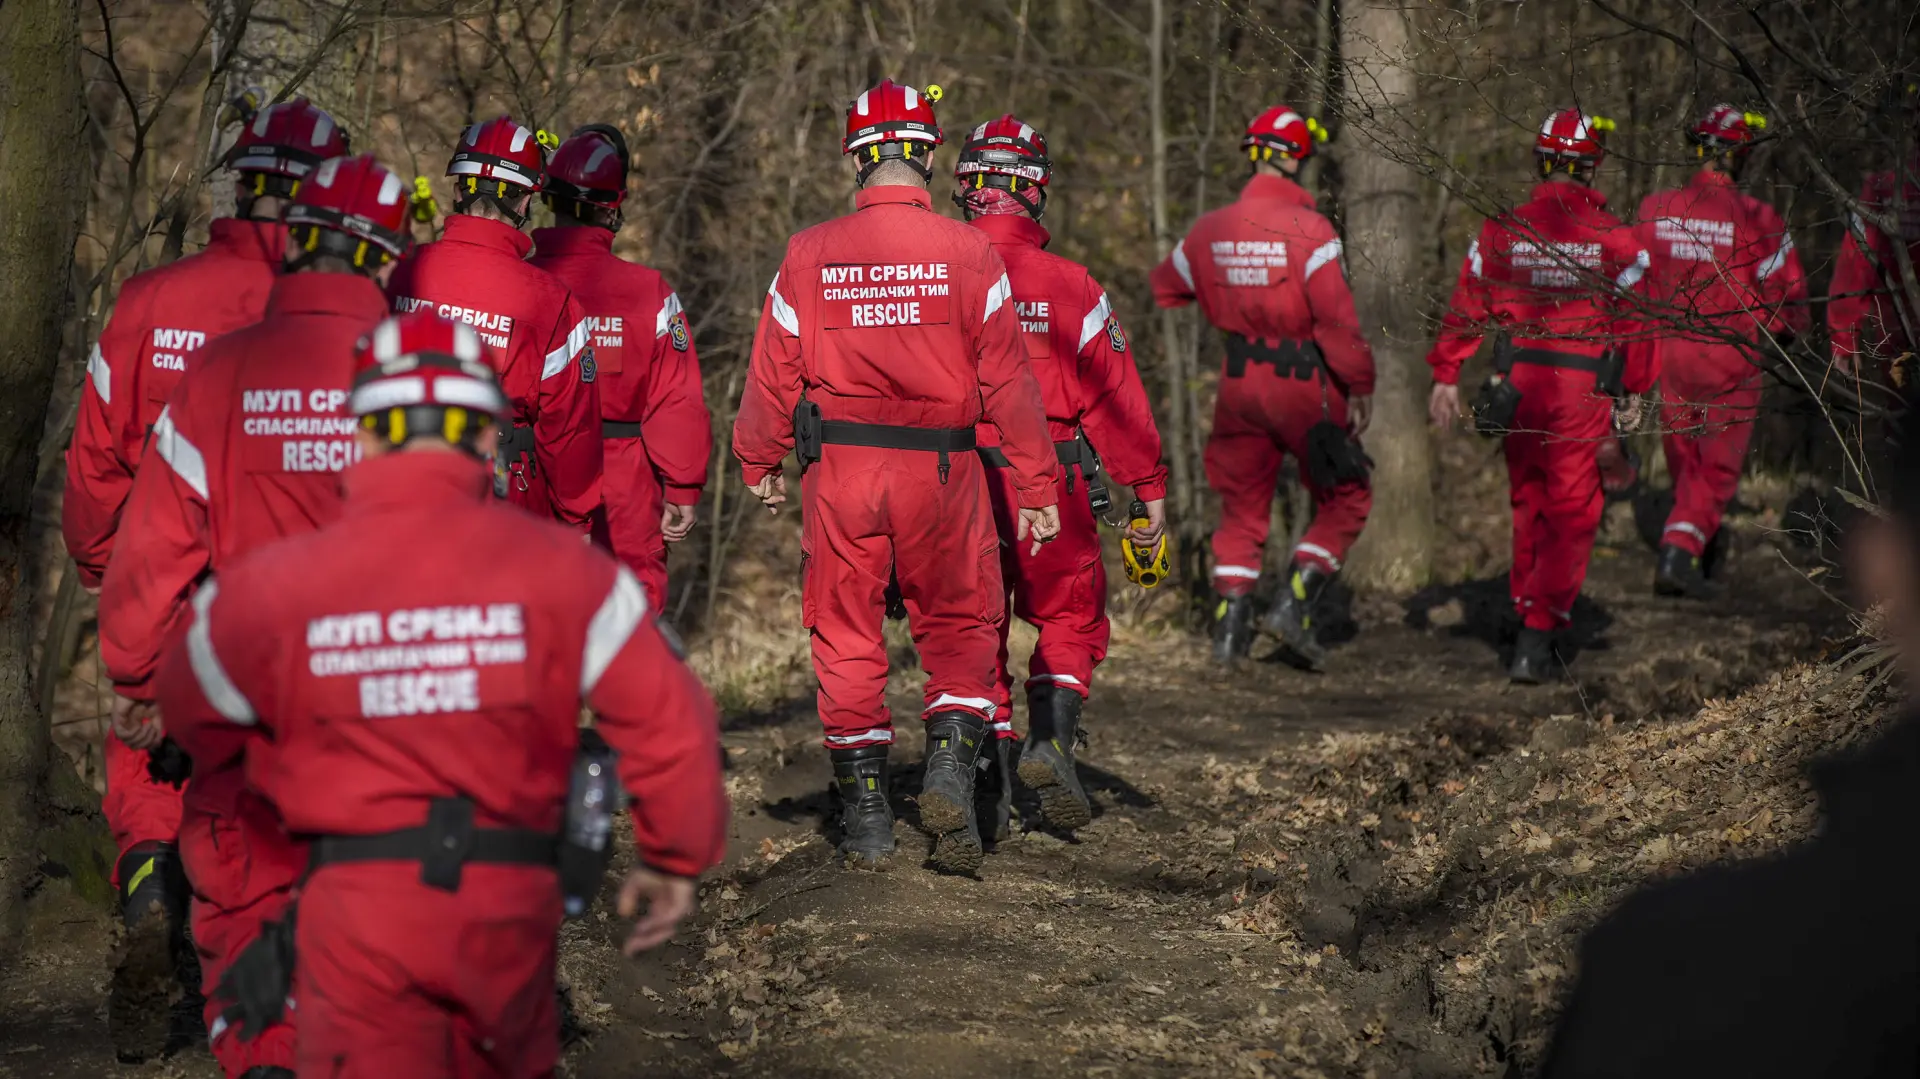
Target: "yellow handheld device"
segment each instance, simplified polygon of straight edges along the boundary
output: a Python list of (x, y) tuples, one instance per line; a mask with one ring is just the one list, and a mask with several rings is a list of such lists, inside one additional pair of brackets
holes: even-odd
[[(1151, 550), (1140, 548), (1130, 540), (1123, 540), (1122, 549), (1125, 572), (1128, 579), (1146, 589), (1153, 589), (1170, 575), (1170, 556), (1167, 538), (1163, 532)], [(1145, 502), (1137, 499), (1132, 502), (1129, 512), (1131, 526), (1145, 526), (1150, 522)]]

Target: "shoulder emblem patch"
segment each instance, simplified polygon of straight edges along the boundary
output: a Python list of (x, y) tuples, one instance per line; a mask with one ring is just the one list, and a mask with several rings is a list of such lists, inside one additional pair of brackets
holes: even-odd
[(669, 323), (669, 333), (672, 346), (677, 351), (686, 352), (690, 346), (690, 339), (684, 314), (676, 313)]
[(1125, 352), (1128, 346), (1126, 337), (1117, 317), (1110, 317), (1107, 324), (1106, 330), (1111, 348), (1116, 352)]
[(589, 345), (582, 348), (578, 358), (580, 377), (580, 381), (585, 384), (590, 384), (594, 382), (597, 375), (597, 364), (593, 347)]

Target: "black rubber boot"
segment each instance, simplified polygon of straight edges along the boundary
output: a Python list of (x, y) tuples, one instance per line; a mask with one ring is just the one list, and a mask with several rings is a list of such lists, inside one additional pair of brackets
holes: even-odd
[(1724, 589), (1719, 583), (1707, 580), (1703, 572), (1701, 559), (1676, 546), (1666, 545), (1661, 548), (1654, 584), (1655, 595), (1703, 600), (1718, 598)]
[(1281, 646), (1279, 654), (1284, 661), (1302, 670), (1319, 671), (1323, 669), (1326, 651), (1318, 639), (1316, 619), (1325, 590), (1334, 577), (1315, 563), (1297, 563), (1293, 568), (1282, 596), (1264, 619), (1263, 629), (1278, 638)]
[(938, 712), (929, 717), (926, 730), (927, 744), (925, 766), (919, 805), (922, 827), (935, 838), (930, 860), (937, 869), (957, 873), (974, 873), (983, 861), (983, 847), (975, 813), (974, 792), (975, 768), (988, 739), (983, 719), (970, 713)]
[(990, 731), (987, 735), (988, 745), (979, 758), (974, 793), (975, 812), (984, 840), (996, 844), (1006, 839), (1011, 833), (1011, 818), (1013, 801), (1012, 762), (1014, 739)]
[(178, 976), (179, 964), (186, 949), (185, 928), (189, 890), (177, 848), (166, 842), (139, 843), (121, 856), (117, 866), (124, 933), (116, 947), (108, 1007), (109, 1036), (117, 1057), (124, 1063), (135, 1063), (158, 1057), (168, 1045), (174, 1003), (185, 994)]
[(1074, 755), (1084, 697), (1069, 687), (1045, 683), (1029, 690), (1029, 736), (1023, 747), (1019, 768), (1020, 780), (1038, 796), (1046, 822), (1054, 827), (1069, 831), (1088, 825), (1092, 820), (1090, 802), (1075, 770)]
[(296, 1073), (288, 1069), (275, 1066), (255, 1066), (242, 1074), (241, 1079), (296, 1079)]
[(895, 851), (894, 817), (889, 800), (888, 745), (878, 745), (830, 751), (836, 788), (840, 796), (842, 837), (838, 849), (849, 868), (884, 869)]
[(1253, 638), (1252, 611), (1253, 598), (1249, 595), (1233, 597), (1220, 597), (1215, 613), (1214, 640), (1214, 658), (1217, 663), (1230, 664), (1248, 655)]
[(1509, 673), (1511, 683), (1526, 685), (1538, 685), (1548, 680), (1551, 674), (1554, 658), (1551, 635), (1546, 631), (1522, 627), (1516, 639), (1513, 661)]

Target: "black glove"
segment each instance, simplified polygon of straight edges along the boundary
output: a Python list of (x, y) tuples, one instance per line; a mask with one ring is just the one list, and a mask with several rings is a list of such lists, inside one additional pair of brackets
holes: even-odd
[(1368, 479), (1373, 462), (1346, 428), (1329, 420), (1322, 420), (1309, 429), (1307, 436), (1307, 471), (1315, 486), (1324, 489), (1350, 482), (1362, 482)]
[(179, 790), (192, 775), (192, 760), (172, 737), (166, 737), (149, 753), (148, 768), (149, 777), (157, 784), (167, 784)]
[(291, 907), (282, 919), (264, 924), (258, 937), (244, 949), (221, 978), (215, 993), (216, 999), (226, 1004), (220, 1014), (236, 1031), (242, 1041), (250, 1041), (281, 1020), (290, 991), (295, 961), (295, 911)]

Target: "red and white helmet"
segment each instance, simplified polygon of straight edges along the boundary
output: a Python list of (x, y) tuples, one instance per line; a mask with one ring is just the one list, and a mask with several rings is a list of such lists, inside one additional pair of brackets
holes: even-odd
[(495, 184), (510, 185), (524, 193), (540, 190), (545, 177), (547, 156), (535, 130), (522, 126), (505, 114), (495, 119), (471, 125), (466, 129), (446, 171), (446, 175), (460, 181), (463, 192), (469, 194), (490, 194), (505, 198), (504, 190), (485, 190)]
[(1287, 158), (1303, 160), (1315, 152), (1316, 143), (1327, 141), (1327, 131), (1315, 119), (1304, 116), (1287, 105), (1271, 106), (1249, 123), (1240, 145), (1253, 161), (1269, 160), (1276, 152)]
[(489, 422), (508, 422), (513, 407), (500, 386), (486, 346), (472, 326), (444, 318), (428, 309), (385, 319), (356, 344), (356, 375), (346, 405), (364, 429), (380, 434), (395, 446), (428, 434), (471, 450), (471, 439)]
[(1748, 148), (1758, 139), (1768, 123), (1764, 115), (1744, 111), (1727, 104), (1718, 104), (1708, 111), (1691, 129), (1689, 138), (1705, 151), (1724, 151)]
[[(370, 153), (352, 157), (337, 157), (318, 164), (302, 185), (284, 214), (293, 247), (307, 253), (331, 255), (349, 260), (357, 268), (372, 270), (406, 253), (412, 242), (407, 219), (411, 210), (408, 185), (396, 174), (385, 168)], [(296, 256), (295, 266), (304, 260)]]
[(225, 158), (226, 166), (250, 177), (248, 183), (254, 195), (292, 196), (300, 182), (319, 162), (349, 154), (349, 137), (326, 112), (315, 107), (303, 97), (262, 107), (247, 120)]
[(953, 201), (973, 216), (1024, 212), (1038, 219), (1044, 209), (1045, 191), (1053, 169), (1044, 134), (1010, 113), (978, 126), (969, 133), (961, 149), (954, 175), (960, 186)]
[(1615, 129), (1614, 121), (1588, 114), (1574, 108), (1553, 113), (1543, 123), (1536, 138), (1535, 153), (1541, 158), (1573, 165), (1597, 165), (1605, 156), (1605, 135)]
[[(848, 106), (843, 152), (861, 156), (860, 176), (863, 180), (873, 167), (886, 160), (904, 160), (917, 166), (925, 177), (931, 178), (931, 150), (944, 142), (932, 105), (943, 95), (939, 86), (930, 86), (924, 91), (883, 79), (879, 84), (862, 93)], [(916, 144), (924, 144), (916, 154)]]
[(559, 146), (547, 168), (547, 181), (543, 190), (550, 202), (557, 198), (589, 203), (604, 207), (618, 207), (625, 199), (628, 173), (628, 154), (624, 138), (617, 128), (604, 124), (590, 124), (577, 129)]

